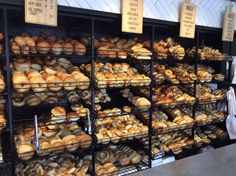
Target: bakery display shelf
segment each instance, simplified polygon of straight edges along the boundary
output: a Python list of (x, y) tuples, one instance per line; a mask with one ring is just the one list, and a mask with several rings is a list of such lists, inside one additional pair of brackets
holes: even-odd
[(108, 113), (104, 112), (100, 113), (99, 111), (95, 111), (95, 115), (97, 119), (102, 119), (109, 118), (118, 117), (118, 116), (120, 117), (130, 115), (134, 113), (134, 112), (138, 110), (139, 109), (133, 108), (132, 107), (130, 112), (121, 111), (117, 111), (109, 112)]
[(96, 136), (96, 143), (98, 148), (103, 148), (112, 144), (117, 145), (121, 144), (125, 144), (139, 140), (144, 138), (148, 138), (148, 132), (138, 132), (136, 133), (129, 133), (125, 135), (113, 137), (105, 137), (101, 139), (98, 139)]
[(204, 105), (211, 104), (220, 103), (227, 102), (227, 98), (226, 97), (222, 99), (211, 100), (205, 101), (206, 100), (201, 100), (197, 99), (196, 105)]
[(219, 58), (215, 58), (201, 59), (199, 56), (197, 60), (199, 62), (225, 62), (229, 61), (232, 62), (233, 61), (233, 57), (231, 56), (226, 56)]
[(196, 84), (205, 84), (203, 83), (210, 84), (214, 84), (227, 86), (228, 84), (226, 80), (220, 81), (213, 79), (212, 80), (208, 82), (204, 82), (196, 81)]
[[(30, 57), (34, 56), (39, 57), (49, 56), (50, 55), (56, 57), (65, 57), (63, 58), (72, 57), (81, 57), (91, 55), (91, 52), (92, 48), (76, 48), (76, 50), (73, 46), (71, 47), (67, 47), (63, 46), (63, 48), (55, 47), (46, 47), (40, 46), (34, 47), (26, 46), (22, 46), (22, 47), (11, 49), (10, 55), (20, 57), (28, 56)], [(64, 50), (68, 50), (68, 52), (66, 51), (61, 51)]]
[(169, 108), (167, 109), (172, 109), (176, 107), (192, 106), (195, 106), (195, 103), (197, 102), (194, 101), (190, 102), (180, 102), (166, 103), (158, 103), (157, 105), (155, 102), (153, 106), (154, 110), (158, 109), (156, 110), (161, 109), (165, 109)]
[(116, 58), (108, 58), (110, 57), (103, 58), (95, 57), (95, 60), (98, 62), (106, 63), (108, 62), (112, 63), (113, 62), (120, 62), (118, 63), (123, 62), (129, 62), (127, 63), (136, 62), (144, 62), (146, 63), (151, 62), (151, 59), (137, 59), (130, 56), (127, 56), (127, 58), (123, 59), (115, 57)]
[(210, 120), (202, 122), (196, 123), (196, 121), (194, 126), (197, 127), (202, 127), (211, 125), (215, 125), (220, 124), (225, 122), (226, 118), (226, 116), (224, 119)]
[[(16, 93), (19, 94), (28, 94), (41, 93), (58, 92), (62, 92), (67, 93), (73, 91), (84, 90), (88, 90), (90, 86), (90, 82), (86, 81), (84, 82), (79, 82), (81, 83), (76, 82), (72, 83), (65, 83), (66, 84), (75, 84), (73, 85), (65, 86), (63, 82), (57, 83), (33, 83), (17, 84), (13, 84), (13, 88)], [(84, 87), (85, 85), (86, 89), (82, 89), (79, 87)], [(31, 89), (32, 87), (32, 91)]]
[[(34, 148), (32, 151), (28, 152), (24, 152), (18, 153), (17, 151), (18, 159), (16, 160), (21, 161), (27, 161), (31, 159), (39, 158), (43, 158), (48, 156), (52, 154), (55, 155), (66, 153), (74, 153), (81, 154), (85, 152), (91, 151), (91, 147), (90, 146), (92, 141), (82, 141), (84, 142), (79, 142), (68, 145), (63, 145), (55, 147), (52, 147), (44, 149), (36, 149), (35, 145)], [(24, 145), (24, 144), (25, 143), (21, 144)], [(86, 146), (90, 145), (89, 146), (89, 147)], [(33, 144), (32, 145), (33, 147)]]
[(178, 60), (170, 56), (169, 56), (165, 59), (161, 59), (157, 57), (159, 56), (154, 55), (154, 57), (153, 61), (161, 64), (169, 64), (184, 63), (195, 63), (196, 59), (195, 61), (195, 58), (193, 58), (186, 56), (181, 60)]
[(150, 82), (150, 80), (149, 79), (135, 78), (130, 80), (122, 79), (115, 79), (99, 80), (95, 79), (96, 83), (96, 88), (99, 89), (119, 89), (124, 88), (141, 87), (145, 87), (149, 86)]
[(154, 126), (153, 129), (153, 134), (164, 134), (172, 132), (180, 131), (184, 131), (190, 129), (192, 129), (194, 125), (194, 123), (188, 123), (181, 125), (177, 125), (173, 127), (169, 127), (165, 128), (154, 129)]

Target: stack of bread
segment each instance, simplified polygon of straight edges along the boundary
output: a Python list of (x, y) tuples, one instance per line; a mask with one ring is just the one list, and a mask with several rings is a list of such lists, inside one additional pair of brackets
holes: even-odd
[(182, 60), (184, 58), (185, 54), (185, 50), (181, 45), (174, 42), (173, 38), (168, 37), (165, 41), (162, 40), (158, 42), (154, 42), (154, 49), (158, 57), (158, 59), (167, 59), (168, 56), (170, 56), (177, 60)]
[(195, 83), (193, 82), (197, 80), (197, 76), (196, 75), (192, 69), (192, 67), (190, 65), (186, 64), (179, 64), (179, 63), (174, 67), (170, 68), (171, 70), (179, 81), (184, 84), (190, 84)]
[(4, 111), (5, 111), (5, 99), (2, 97), (0, 97), (0, 131), (2, 131), (6, 126), (6, 119)]
[(30, 34), (26, 33), (21, 33), (23, 34), (13, 37), (10, 41), (10, 46), (13, 53), (17, 55), (24, 54), (22, 55), (37, 54), (35, 53), (46, 54), (51, 53), (55, 55), (59, 55), (63, 53), (63, 54), (68, 55), (75, 54), (79, 56), (83, 56), (86, 52), (86, 46), (84, 46), (89, 44), (89, 43), (88, 39), (84, 38), (81, 39), (85, 45), (83, 44), (78, 40), (73, 39), (69, 38), (62, 38), (54, 36), (46, 36), (45, 34), (41, 34), (37, 36), (31, 36)]
[(200, 104), (203, 103), (212, 102), (216, 102), (218, 100), (223, 100), (226, 96), (226, 90), (223, 89), (219, 90), (214, 90), (209, 86), (205, 84), (198, 84), (196, 87), (196, 97), (198, 101)]
[(134, 95), (129, 88), (127, 88), (120, 91), (121, 92), (123, 97), (128, 99), (131, 103), (132, 102), (133, 105), (139, 109), (145, 110), (150, 108), (151, 106), (151, 102), (147, 99), (143, 97), (137, 96)]
[[(212, 47), (204, 46), (198, 49), (198, 58), (199, 56), (201, 60), (222, 60), (226, 58), (226, 55), (222, 53), (217, 49), (213, 49)], [(195, 57), (196, 49), (194, 46), (192, 49), (188, 49), (187, 52), (190, 57)]]
[(108, 164), (108, 163), (112, 164), (116, 163), (116, 165), (118, 165), (122, 167), (125, 166), (134, 164), (138, 164), (141, 162), (142, 156), (139, 154), (134, 150), (127, 146), (123, 146), (121, 145), (119, 146), (111, 145), (107, 147), (109, 148), (108, 149), (101, 151), (97, 152), (96, 157), (97, 162), (96, 163), (96, 171), (97, 175), (101, 175), (105, 174), (104, 172), (108, 173), (118, 175), (118, 168), (114, 169), (116, 168), (111, 169), (111, 171), (106, 170), (104, 171), (104, 165)]
[[(121, 87), (125, 86), (126, 87), (130, 85), (133, 86), (147, 86), (151, 83), (151, 79), (143, 74), (139, 73), (136, 68), (130, 66), (129, 64), (125, 63), (105, 63), (107, 64), (101, 63), (96, 63), (95, 66), (95, 77), (97, 85), (98, 88), (115, 87)], [(83, 65), (84, 69), (88, 72), (90, 73), (91, 71), (91, 66), (92, 65), (88, 64), (87, 65)]]
[[(152, 144), (151, 151), (153, 158), (158, 157), (158, 159), (163, 152), (160, 150), (160, 142), (157, 137), (158, 136), (154, 136), (153, 134), (152, 139)], [(141, 141), (144, 145), (145, 149), (147, 149), (148, 151), (149, 145), (149, 140), (146, 138), (142, 138)]]
[(99, 119), (100, 118), (101, 118), (113, 116), (119, 116), (121, 115), (130, 113), (132, 110), (129, 106), (123, 106), (123, 107), (122, 109), (118, 108), (107, 109), (98, 111), (96, 112)]
[(131, 56), (136, 59), (150, 60), (152, 55), (152, 52), (145, 48), (144, 48), (142, 44), (138, 43), (134, 45), (131, 49)]
[(201, 147), (204, 144), (210, 144), (211, 142), (212, 141), (217, 139), (222, 140), (227, 138), (228, 136), (227, 132), (226, 132), (219, 128), (215, 126), (210, 126), (202, 129), (198, 129), (195, 133), (194, 138), (195, 144), (197, 147)]
[(3, 75), (1, 69), (0, 70), (0, 93), (4, 92), (5, 91), (5, 87), (6, 87)]
[(51, 115), (49, 123), (53, 124), (58, 123), (62, 123), (67, 121), (68, 122), (75, 122), (79, 120), (81, 118), (83, 118), (87, 116), (88, 110), (87, 108), (84, 108), (82, 104), (74, 104), (76, 105), (72, 105), (72, 110), (74, 110), (74, 112), (66, 112), (66, 110), (62, 107), (56, 107), (51, 110)]
[(1, 32), (0, 34), (0, 54), (2, 54), (4, 49), (2, 42), (3, 42), (4, 36)]
[(94, 45), (97, 50), (97, 56), (100, 58), (115, 58), (126, 59), (128, 54), (128, 51), (137, 43), (137, 39), (129, 39), (129, 40), (118, 38), (120, 37), (115, 37), (113, 38), (102, 38), (98, 40), (95, 39), (94, 44)]
[[(197, 107), (195, 113), (195, 125), (197, 126), (201, 126), (203, 125), (215, 123), (223, 121), (226, 119), (226, 113), (222, 111), (218, 110), (219, 109), (215, 106), (217, 105), (210, 104), (206, 104), (208, 105), (202, 105)], [(192, 110), (189, 108), (184, 106), (183, 111), (186, 113), (190, 115), (192, 114)]]
[(89, 148), (92, 142), (92, 137), (87, 134), (74, 122), (66, 124), (52, 124), (46, 125), (41, 123), (39, 124), (38, 133), (39, 148), (37, 148), (33, 145), (35, 136), (34, 133), (34, 128), (30, 127), (24, 128), (20, 127), (18, 131), (16, 132), (15, 137), (15, 141), (18, 157), (22, 160), (27, 160), (33, 157), (33, 156), (36, 151), (38, 155), (41, 156), (47, 155), (51, 153), (57, 153), (62, 152), (66, 150), (70, 152), (76, 151), (79, 148)]
[[(183, 112), (178, 109), (174, 108), (176, 109), (170, 110), (169, 114), (173, 120), (168, 119), (168, 117), (164, 112), (160, 111), (154, 111), (152, 114), (152, 126), (154, 130), (154, 131), (159, 133), (162, 132), (168, 132), (175, 131), (179, 129), (183, 129), (192, 127), (194, 123), (194, 121), (190, 116)], [(140, 116), (146, 120), (150, 119), (149, 118), (149, 113), (147, 112), (142, 112)]]
[(96, 122), (96, 135), (98, 142), (99, 143), (106, 144), (110, 142), (111, 140), (114, 144), (115, 143), (119, 142), (121, 140), (129, 140), (135, 138), (133, 137), (138, 138), (147, 137), (148, 132), (148, 128), (147, 126), (142, 124), (138, 119), (136, 119), (134, 115), (123, 115), (121, 116), (117, 116), (105, 118), (97, 119)]
[(182, 149), (187, 149), (191, 148), (194, 143), (194, 141), (191, 136), (191, 130), (188, 131), (186, 130), (182, 132), (176, 132), (165, 134), (163, 134), (157, 135), (157, 140), (160, 141), (160, 145), (159, 146), (160, 150), (165, 151), (163, 152), (168, 152), (170, 149), (174, 154), (178, 154), (182, 152), (184, 150)]
[[(153, 91), (153, 99), (154, 103), (158, 106), (173, 106), (179, 104), (194, 104), (195, 102), (195, 98), (186, 93), (185, 93), (180, 89), (176, 86), (161, 86), (157, 88), (154, 88)], [(143, 92), (145, 91), (144, 89)]]
[(202, 65), (198, 65), (197, 76), (200, 82), (208, 82), (212, 81), (214, 71), (215, 70), (210, 67), (206, 67)]
[(113, 58), (126, 59), (128, 55), (128, 54), (132, 57), (136, 59), (151, 59), (151, 55), (153, 54), (140, 43), (138, 43), (138, 39), (137, 38), (133, 39), (122, 39), (118, 37), (113, 37), (115, 38), (102, 38), (98, 40), (95, 39), (94, 44), (94, 45), (97, 50), (97, 54), (98, 58)]
[(64, 154), (58, 155), (52, 155), (48, 156), (45, 158), (41, 158), (30, 161), (28, 161), (22, 162), (16, 165), (15, 172), (16, 176), (47, 176), (45, 175), (58, 176), (91, 176), (88, 173), (89, 168), (91, 163), (92, 157), (88, 155), (81, 158), (77, 157), (71, 154), (65, 153)]
[[(106, 89), (99, 89), (95, 91), (95, 104), (104, 103), (110, 102), (111, 101), (111, 97), (108, 94)], [(81, 90), (83, 91), (79, 91), (78, 94), (87, 104), (91, 105), (91, 91), (87, 90)]]
[(83, 90), (88, 88), (90, 84), (89, 78), (83, 74), (77, 66), (73, 66), (71, 62), (65, 58), (61, 58), (57, 59), (48, 57), (40, 58), (35, 57), (34, 59), (30, 60), (26, 58), (14, 59), (12, 72), (13, 76), (13, 86), (17, 92), (22, 93), (29, 91), (31, 88), (35, 92), (42, 92), (47, 90), (54, 91), (59, 91), (63, 88), (66, 90), (74, 90), (77, 88)]

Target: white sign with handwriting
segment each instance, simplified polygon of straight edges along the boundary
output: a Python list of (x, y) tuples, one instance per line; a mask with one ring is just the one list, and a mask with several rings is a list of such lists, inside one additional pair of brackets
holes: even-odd
[(196, 11), (197, 9), (195, 5), (190, 2), (184, 2), (181, 7), (180, 25), (180, 31), (179, 36), (181, 37), (190, 38), (194, 38), (195, 34), (195, 30), (196, 16)]
[(57, 26), (57, 0), (25, 0), (25, 22), (28, 23), (38, 24), (45, 25), (53, 26)]

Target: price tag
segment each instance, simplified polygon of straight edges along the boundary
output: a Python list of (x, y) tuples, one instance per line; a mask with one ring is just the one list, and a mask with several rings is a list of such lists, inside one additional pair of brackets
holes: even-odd
[(181, 37), (190, 38), (194, 38), (195, 34), (195, 30), (196, 14), (196, 9), (197, 9), (195, 5), (191, 3), (191, 1), (189, 0), (185, 2), (184, 2), (181, 7), (180, 25), (180, 31), (179, 36)]
[(235, 22), (235, 13), (233, 12), (232, 11), (233, 6), (231, 5), (229, 5), (224, 15), (223, 30), (222, 37), (222, 41), (226, 41), (233, 42), (234, 38), (234, 34)]
[(57, 0), (25, 0), (25, 22), (28, 23), (38, 24), (45, 25), (53, 26), (57, 26)]
[(139, 33), (140, 35), (143, 31), (143, 0), (122, 0), (122, 32)]

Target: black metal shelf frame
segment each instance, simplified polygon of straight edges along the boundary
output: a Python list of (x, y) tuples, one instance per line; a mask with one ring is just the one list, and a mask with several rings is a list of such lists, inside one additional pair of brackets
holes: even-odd
[[(96, 26), (95, 23), (97, 20), (106, 21), (110, 21), (120, 19), (120, 15), (112, 14), (107, 13), (81, 9), (81, 11), (77, 9), (73, 8), (63, 7), (59, 7), (59, 15), (68, 18), (72, 17), (80, 19), (84, 19), (88, 20), (91, 26), (90, 33), (91, 45), (91, 49), (90, 56), (86, 56), (91, 64), (92, 68), (91, 73), (91, 84), (90, 88), (91, 92), (91, 102), (90, 112), (91, 130), (89, 133), (92, 135), (93, 141), (91, 149), (92, 159), (92, 175), (96, 175), (95, 171), (95, 167), (96, 157), (95, 159), (96, 152), (101, 146), (97, 146), (95, 131), (95, 121), (96, 117), (95, 110), (95, 93), (96, 89), (95, 72), (95, 63), (103, 59), (97, 59), (94, 44)], [(14, 129), (15, 123), (13, 115), (12, 96), (13, 91), (12, 86), (10, 67), (10, 61), (11, 53), (9, 47), (9, 40), (8, 17), (8, 11), (11, 10), (19, 11), (23, 11), (23, 2), (3, 2), (5, 3), (0, 2), (3, 18), (4, 33), (5, 39), (5, 54), (1, 55), (6, 58), (6, 73), (7, 89), (6, 93), (7, 101), (8, 127), (9, 126), (10, 153), (9, 157), (10, 157), (12, 171), (12, 175), (16, 175), (14, 173), (16, 153), (15, 154), (14, 133)], [(158, 36), (157, 32), (159, 27), (166, 26), (170, 28), (178, 28), (179, 24), (171, 22), (166, 22), (158, 20), (144, 19), (144, 25), (151, 27), (151, 36), (149, 36), (151, 41), (151, 49), (154, 54), (154, 42), (157, 36)], [(149, 118), (147, 123), (149, 127), (148, 140), (149, 140), (148, 147), (148, 168), (153, 167), (151, 166), (152, 160), (152, 131), (153, 133), (152, 124), (152, 108), (149, 108)], [(152, 81), (149, 87), (150, 91), (148, 98), (154, 108), (154, 103), (152, 97), (152, 89), (155, 85), (153, 75), (153, 64), (156, 62), (169, 62), (168, 59), (164, 61), (158, 60), (157, 59), (153, 53), (151, 60), (144, 61), (150, 64), (150, 71), (149, 76)], [(201, 31), (205, 32), (205, 28), (197, 25), (196, 32), (196, 36), (195, 40), (196, 50), (197, 51), (200, 45), (200, 35)], [(198, 57), (196, 52), (195, 57), (193, 61), (191, 60), (190, 62), (194, 63), (195, 74), (197, 72), (197, 65), (200, 63), (204, 63), (209, 61), (201, 61)], [(230, 43), (230, 48), (223, 51), (232, 54), (232, 47)], [(225, 86), (227, 87), (229, 86), (230, 72), (227, 79)], [(194, 96), (196, 96), (196, 85), (198, 84), (195, 80), (194, 85)], [(195, 106), (193, 106), (192, 117), (195, 118)], [(192, 130), (192, 138), (194, 135), (195, 125), (191, 128)], [(232, 61), (229, 59), (229, 68), (231, 68)], [(170, 59), (174, 62), (178, 62), (177, 60)], [(127, 61), (131, 59), (121, 60), (122, 61)], [(179, 62), (185, 63), (185, 60)], [(214, 28), (213, 32), (216, 30)], [(143, 170), (139, 168), (138, 170)]]

